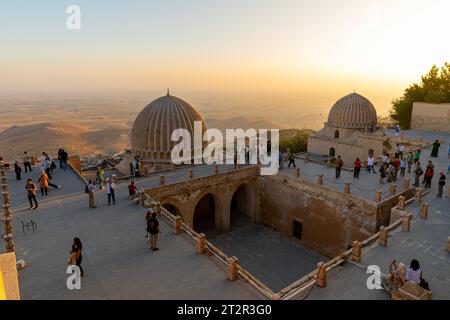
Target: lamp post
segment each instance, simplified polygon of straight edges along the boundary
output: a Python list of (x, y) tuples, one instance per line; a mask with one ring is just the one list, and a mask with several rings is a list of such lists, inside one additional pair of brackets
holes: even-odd
[(15, 252), (15, 247), (14, 243), (12, 239), (13, 233), (13, 229), (11, 223), (11, 219), (12, 219), (11, 215), (9, 198), (8, 185), (5, 168), (0, 166), (0, 180), (2, 192), (3, 206), (3, 210), (4, 218), (3, 216), (4, 228), (5, 232), (4, 233), (4, 239), (6, 243), (6, 248), (7, 252)]

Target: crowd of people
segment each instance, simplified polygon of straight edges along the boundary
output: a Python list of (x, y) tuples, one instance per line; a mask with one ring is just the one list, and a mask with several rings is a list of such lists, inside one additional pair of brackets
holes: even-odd
[[(19, 160), (14, 161), (14, 169), (16, 180), (21, 182), (23, 170), (26, 173), (34, 171), (32, 166), (37, 163), (39, 163), (39, 173), (35, 181), (31, 178), (26, 178), (25, 188), (29, 204), (29, 208), (34, 210), (38, 208), (38, 199), (37, 201), (38, 186), (42, 197), (48, 196), (49, 191), (49, 187), (60, 190), (61, 186), (54, 183), (54, 179), (53, 172), (57, 167), (53, 158), (47, 152), (42, 152), (41, 157), (37, 161), (30, 157), (27, 151), (24, 151), (21, 164)], [(68, 154), (62, 148), (58, 152), (58, 158), (60, 161), (60, 168), (65, 169), (67, 168)]]

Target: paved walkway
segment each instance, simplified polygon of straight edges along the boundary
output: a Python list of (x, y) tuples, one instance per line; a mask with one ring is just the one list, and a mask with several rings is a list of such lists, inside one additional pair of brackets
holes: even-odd
[[(27, 211), (14, 215), (13, 226), (15, 230), (14, 237), (18, 259), (22, 258), (28, 263), (28, 267), (20, 272), (20, 282), (22, 299), (258, 299), (263, 298), (253, 288), (241, 281), (231, 282), (227, 280), (225, 267), (213, 258), (198, 255), (195, 250), (195, 246), (186, 235), (173, 235), (170, 228), (165, 222), (161, 222), (162, 234), (160, 245), (161, 250), (157, 252), (150, 252), (145, 237), (145, 229), (144, 210), (137, 205), (132, 205), (127, 199), (125, 190), (119, 190), (117, 197), (117, 205), (108, 207), (105, 193), (96, 193), (96, 209), (87, 209), (87, 197), (83, 194), (56, 201), (45, 203), (37, 210), (32, 212)], [(80, 237), (83, 242), (83, 266), (87, 276), (82, 279), (82, 291), (71, 291), (66, 288), (66, 278), (65, 269), (73, 237)], [(21, 228), (21, 221), (36, 221), (38, 229), (35, 235), (30, 231), (23, 235)]]

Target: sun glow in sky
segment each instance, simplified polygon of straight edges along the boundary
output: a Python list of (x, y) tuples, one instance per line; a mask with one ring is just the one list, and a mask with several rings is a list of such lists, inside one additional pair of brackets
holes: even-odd
[[(56, 93), (67, 92), (100, 92), (129, 93), (170, 87), (180, 91), (217, 92), (289, 92), (312, 97), (333, 96), (337, 98), (355, 90), (371, 98), (375, 104), (386, 105), (410, 83), (416, 81), (435, 64), (441, 65), (450, 59), (450, 18), (450, 0), (317, 0), (313, 1), (291, 0), (113, 0), (31, 1), (1, 1), (0, 8), (0, 94), (36, 92)], [(81, 7), (82, 28), (78, 31), (69, 31), (66, 27), (66, 9), (72, 3)]]

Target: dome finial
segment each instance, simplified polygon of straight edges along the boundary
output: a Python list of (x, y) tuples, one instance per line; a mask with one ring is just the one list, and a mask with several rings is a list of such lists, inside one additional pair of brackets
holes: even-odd
[(170, 95), (170, 91), (168, 87), (167, 92), (167, 96), (169, 96)]

